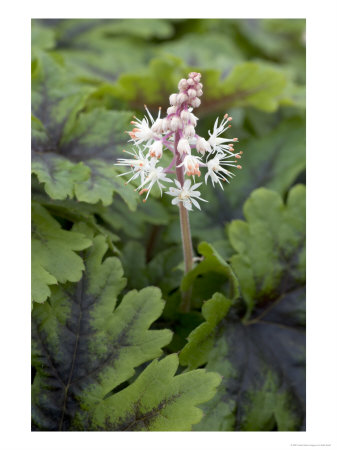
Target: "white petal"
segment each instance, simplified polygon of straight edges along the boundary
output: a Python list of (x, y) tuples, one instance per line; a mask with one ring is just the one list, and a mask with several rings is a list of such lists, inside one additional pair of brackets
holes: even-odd
[(201, 183), (197, 183), (195, 184), (191, 187), (191, 191), (195, 190), (197, 188), (203, 184)]
[(180, 182), (179, 181), (175, 179), (174, 181), (178, 188), (181, 190), (182, 187)]
[(191, 181), (192, 180), (188, 179), (184, 181), (184, 188), (185, 190), (189, 190), (189, 189), (191, 185)]
[(183, 204), (186, 209), (191, 211), (192, 210), (192, 206), (190, 201), (186, 200), (185, 201), (184, 199)]
[(200, 195), (201, 195), (199, 191), (195, 191), (193, 192), (194, 191), (190, 192), (190, 197), (200, 197)]
[(201, 210), (200, 206), (196, 200), (192, 198), (191, 199), (192, 203), (200, 210)]

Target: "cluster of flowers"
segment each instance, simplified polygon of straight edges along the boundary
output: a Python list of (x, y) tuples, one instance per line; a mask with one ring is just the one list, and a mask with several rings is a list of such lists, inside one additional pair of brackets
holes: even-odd
[[(174, 172), (176, 188), (170, 187), (166, 194), (173, 196), (172, 204), (177, 205), (181, 202), (187, 210), (192, 210), (192, 204), (199, 209), (201, 208), (197, 200), (207, 201), (200, 198), (200, 192), (196, 190), (202, 183), (191, 184), (191, 179), (185, 180), (185, 175), (194, 177), (201, 177), (200, 169), (205, 168), (205, 184), (210, 177), (213, 187), (218, 183), (223, 190), (222, 181), (228, 181), (234, 174), (224, 167), (242, 168), (237, 162), (243, 152), (235, 153), (234, 144), (238, 138), (228, 139), (219, 136), (232, 126), (228, 123), (233, 119), (226, 114), (219, 124), (219, 118), (216, 119), (212, 134), (209, 130), (209, 140), (197, 135), (195, 129), (198, 119), (193, 113), (194, 109), (200, 106), (201, 102), (200, 98), (203, 93), (200, 73), (191, 72), (188, 78), (180, 80), (178, 85), (179, 93), (175, 93), (169, 96), (170, 106), (165, 117), (161, 119), (161, 107), (155, 120), (146, 106), (145, 107), (148, 116), (140, 120), (136, 118), (130, 123), (135, 126), (132, 131), (128, 132), (135, 147), (133, 152), (128, 152), (133, 158), (119, 158), (117, 165), (127, 166), (130, 170), (120, 175), (132, 174), (127, 183), (138, 178), (140, 182), (138, 189), (140, 195), (146, 193), (145, 202), (153, 186), (157, 184), (162, 194), (165, 183), (172, 183), (172, 179), (167, 176)], [(172, 152), (172, 159), (168, 167), (163, 167), (158, 164), (165, 150)], [(193, 148), (200, 156), (192, 155)]]

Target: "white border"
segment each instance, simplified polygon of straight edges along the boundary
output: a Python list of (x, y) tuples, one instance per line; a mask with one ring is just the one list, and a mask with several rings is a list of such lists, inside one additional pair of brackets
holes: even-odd
[[(2, 255), (2, 274), (7, 271), (2, 283), (1, 370), (1, 447), (6, 450), (75, 449), (111, 449), (115, 447), (156, 449), (222, 448), (230, 450), (284, 450), (294, 444), (309, 446), (329, 445), (336, 449), (337, 442), (335, 429), (336, 419), (336, 327), (336, 219), (337, 169), (335, 135), (337, 122), (336, 111), (337, 100), (336, 27), (337, 10), (335, 1), (322, 0), (318, 2), (287, 0), (281, 2), (237, 0), (231, 3), (209, 0), (204, 2), (168, 0), (164, 2), (134, 1), (121, 2), (103, 1), (64, 1), (50, 2), (33, 0), (2, 4), (1, 46), (1, 78), (2, 84), (1, 121), (3, 125), (1, 153), (2, 157), (2, 234), (5, 251)], [(308, 205), (307, 220), (308, 242), (308, 348), (307, 361), (308, 423), (306, 432), (226, 432), (163, 433), (78, 433), (30, 432), (30, 387), (28, 374), (30, 361), (30, 312), (28, 299), (30, 290), (29, 252), (30, 156), (29, 150), (30, 132), (30, 82), (29, 78), (30, 52), (30, 18), (44, 18), (155, 17), (290, 18), (307, 18), (307, 86), (308, 112), (307, 119)]]

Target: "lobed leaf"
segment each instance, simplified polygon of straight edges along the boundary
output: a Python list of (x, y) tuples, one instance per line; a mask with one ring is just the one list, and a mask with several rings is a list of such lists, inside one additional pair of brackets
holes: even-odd
[(220, 376), (215, 373), (208, 373), (203, 370), (199, 370), (175, 376), (178, 365), (178, 357), (175, 353), (159, 361), (155, 360), (146, 368), (132, 385), (106, 400), (104, 410), (99, 406), (95, 411), (92, 425), (94, 429), (106, 429), (107, 424), (110, 430), (119, 431), (190, 431), (193, 424), (198, 423), (202, 417), (202, 411), (195, 406), (203, 403), (213, 397), (221, 380)]
[(119, 259), (112, 257), (104, 258), (107, 246), (102, 235), (93, 238), (93, 245), (86, 253), (85, 260), (86, 270), (79, 283), (55, 288), (49, 301), (34, 308), (32, 329), (33, 337), (33, 364), (37, 371), (33, 385), (32, 403), (33, 409), (33, 428), (41, 430), (162, 430), (188, 430), (201, 419), (202, 413), (195, 406), (212, 398), (221, 379), (218, 375), (199, 370), (182, 375), (174, 376), (178, 366), (178, 357), (174, 354), (159, 361), (155, 360), (132, 382), (136, 367), (159, 356), (162, 348), (171, 340), (172, 333), (168, 330), (149, 330), (150, 325), (161, 315), (164, 305), (159, 288), (152, 287), (128, 292), (116, 308), (117, 296), (125, 284)]
[(255, 62), (239, 63), (229, 72), (222, 73), (211, 66), (200, 69), (196, 66), (188, 66), (178, 57), (168, 54), (162, 57), (153, 58), (150, 62), (148, 69), (144, 69), (135, 74), (123, 74), (115, 85), (111, 87), (110, 94), (117, 99), (128, 101), (132, 108), (141, 109), (144, 102), (154, 107), (166, 100), (169, 95), (176, 90), (176, 80), (184, 77), (192, 69), (201, 71), (203, 75), (203, 89), (207, 94), (200, 108), (200, 116), (210, 111), (225, 110), (238, 106), (243, 107), (252, 106), (257, 109), (270, 112), (275, 111), (284, 98), (284, 92), (287, 85), (287, 77), (283, 71), (269, 65)]
[(108, 246), (102, 236), (98, 236), (93, 239), (94, 245), (87, 253), (85, 259), (86, 270), (82, 278), (77, 284), (60, 286), (53, 290), (49, 302), (34, 308), (32, 328), (33, 338), (33, 364), (37, 371), (33, 386), (33, 426), (42, 430), (64, 430), (73, 428), (75, 415), (82, 411), (88, 421), (87, 415), (114, 389), (133, 375), (135, 367), (160, 355), (162, 346), (166, 345), (171, 339), (171, 332), (167, 330), (153, 331), (148, 329), (151, 324), (161, 313), (164, 305), (159, 289), (151, 287), (138, 291), (130, 291), (116, 308), (117, 295), (125, 285), (125, 280), (122, 276), (122, 268), (118, 259), (114, 257), (103, 258)]
[(305, 277), (305, 186), (297, 185), (289, 193), (286, 206), (282, 201), (281, 197), (275, 192), (262, 188), (255, 190), (244, 206), (244, 212), (247, 222), (236, 220), (231, 223), (228, 229), (230, 242), (237, 253), (231, 257), (231, 264), (238, 278), (242, 294), (248, 307), (247, 317), (255, 304), (276, 298), (282, 293), (290, 290), (299, 283), (304, 283)]
[(205, 242), (201, 242), (198, 247), (198, 251), (202, 256), (202, 260), (198, 265), (185, 275), (181, 283), (181, 291), (187, 291), (190, 287), (194, 287), (194, 293), (200, 289), (200, 286), (195, 284), (196, 278), (200, 279), (201, 285), (210, 284), (210, 276), (213, 274), (219, 274), (222, 284), (227, 282), (229, 285), (227, 289), (228, 293), (227, 294), (230, 299), (235, 299), (238, 295), (238, 281), (230, 266), (218, 253), (211, 245)]
[(233, 68), (235, 64), (242, 62), (243, 56), (234, 41), (225, 35), (218, 33), (207, 34), (191, 33), (183, 35), (180, 39), (163, 43), (157, 51), (161, 54), (171, 54), (182, 59), (186, 66), (199, 67), (200, 70), (212, 68), (220, 71), (223, 77)]
[(80, 280), (84, 267), (82, 258), (74, 252), (82, 250), (91, 246), (91, 240), (86, 238), (83, 234), (65, 230), (62, 230), (60, 225), (40, 204), (32, 203), (32, 242), (31, 246), (32, 260), (32, 300), (41, 303), (45, 301), (50, 294), (49, 285), (70, 281), (75, 282)]
[(225, 317), (231, 305), (231, 301), (221, 294), (215, 293), (212, 298), (204, 303), (202, 307), (202, 313), (206, 321), (204, 322), (191, 332), (188, 338), (188, 342), (179, 354), (179, 359), (181, 364), (188, 367), (189, 371), (201, 366), (207, 362), (209, 354), (213, 347), (215, 335), (215, 328), (222, 318)]
[(119, 178), (114, 164), (126, 142), (124, 131), (128, 126), (131, 113), (123, 112), (107, 111), (99, 108), (88, 112), (82, 112), (89, 90), (72, 85), (64, 69), (49, 56), (43, 55), (39, 61), (40, 66), (35, 75), (33, 81), (32, 105), (34, 114), (32, 138), (32, 172), (36, 174), (40, 182), (44, 184), (46, 192), (54, 199), (60, 200), (76, 196), (78, 200), (90, 203), (96, 203), (101, 200), (105, 206), (112, 202), (113, 193), (118, 192), (131, 209), (135, 209), (137, 195), (130, 186), (125, 186), (124, 182)]
[[(173, 31), (171, 24), (166, 19), (129, 19), (99, 20), (87, 19), (83, 20), (73, 19), (60, 21), (56, 25), (48, 20), (44, 20), (45, 30), (49, 31), (50, 27), (56, 31), (58, 40), (58, 52), (65, 60), (72, 76), (90, 84), (98, 84), (103, 81), (108, 82), (115, 82), (121, 73), (139, 70), (147, 65), (150, 58), (154, 54), (153, 45), (149, 41), (154, 38), (162, 39), (170, 36)], [(42, 28), (40, 23), (38, 27)]]
[(192, 368), (198, 367), (207, 361), (206, 370), (216, 371), (224, 377), (215, 397), (203, 406), (204, 418), (194, 429), (205, 431), (228, 431), (232, 430), (249, 431), (266, 431), (271, 430), (292, 431), (305, 429), (305, 272), (304, 268), (305, 198), (305, 188), (299, 184), (290, 191), (285, 205), (277, 193), (262, 188), (255, 191), (244, 205), (244, 213), (247, 221), (233, 221), (229, 226), (230, 241), (237, 253), (231, 257), (231, 264), (239, 280), (241, 292), (246, 303), (246, 315), (240, 302), (233, 303), (230, 310), (222, 297), (205, 302), (209, 309), (203, 312), (206, 321), (190, 334), (187, 344), (180, 354), (180, 362)]
[[(303, 430), (305, 426), (305, 329), (303, 325), (303, 319), (305, 312), (304, 292), (300, 289), (279, 298), (270, 309), (260, 307), (255, 309), (256, 318), (249, 322), (244, 323), (236, 312), (232, 311), (213, 331), (216, 336), (212, 350), (208, 352), (206, 370), (216, 371), (224, 377), (215, 397), (203, 407), (205, 415), (202, 421), (193, 429), (205, 431), (273, 431), (294, 431)], [(195, 355), (188, 355), (191, 361), (198, 361)]]
[[(304, 170), (306, 161), (305, 152), (305, 124), (303, 120), (299, 118), (294, 118), (283, 121), (270, 132), (258, 137), (240, 141), (240, 149), (244, 150), (243, 161), (243, 168), (240, 173), (226, 189), (228, 196), (229, 209), (233, 217), (238, 215), (243, 203), (251, 192), (255, 189), (262, 186), (276, 191), (281, 194), (285, 193)], [(253, 129), (257, 129), (256, 123)]]

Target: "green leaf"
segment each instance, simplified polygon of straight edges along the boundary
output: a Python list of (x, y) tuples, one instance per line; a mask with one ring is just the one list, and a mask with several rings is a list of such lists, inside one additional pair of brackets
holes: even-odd
[(138, 292), (134, 290), (127, 293), (116, 308), (117, 296), (125, 285), (120, 262), (116, 257), (103, 258), (108, 246), (102, 236), (96, 236), (92, 247), (86, 252), (85, 259), (86, 271), (77, 285), (60, 286), (55, 288), (49, 301), (34, 308), (32, 329), (33, 335), (33, 364), (37, 372), (34, 380), (32, 400), (33, 429), (48, 430), (187, 430), (201, 419), (201, 411), (194, 406), (211, 399), (220, 380), (220, 376), (200, 370), (174, 377), (179, 358), (175, 355), (151, 363), (133, 383), (131, 379), (136, 367), (161, 355), (161, 348), (171, 340), (172, 334), (169, 330), (149, 330), (150, 325), (161, 315), (164, 305), (159, 288), (149, 287)]
[(70, 69), (72, 76), (78, 78), (82, 81), (94, 84), (98, 84), (103, 81), (110, 82), (116, 81), (120, 74), (131, 71), (135, 72), (147, 66), (149, 60), (154, 53), (154, 45), (146, 41), (152, 38), (165, 38), (170, 36), (174, 30), (168, 20), (160, 19), (146, 19), (82, 20), (63, 20), (56, 26), (59, 44), (58, 52), (62, 55)]
[(121, 35), (134, 36), (140, 39), (163, 38), (169, 38), (173, 33), (173, 28), (170, 22), (166, 19), (121, 19), (117, 20), (108, 20), (103, 27), (101, 27), (102, 32), (111, 37), (114, 35)]
[(71, 428), (75, 414), (82, 410), (93, 409), (112, 390), (131, 377), (135, 367), (160, 355), (162, 346), (166, 345), (171, 339), (171, 332), (167, 330), (155, 331), (147, 330), (152, 323), (161, 313), (164, 305), (158, 288), (147, 288), (139, 292), (131, 291), (125, 296), (120, 305), (116, 308), (117, 295), (125, 285), (125, 280), (122, 276), (122, 268), (118, 259), (112, 256), (102, 261), (108, 247), (103, 236), (97, 236), (94, 240), (94, 245), (87, 253), (85, 259), (86, 271), (77, 285), (68, 285), (54, 289), (50, 301), (33, 309), (33, 364), (37, 371), (33, 389), (33, 422), (38, 429), (63, 430)]
[(289, 20), (279, 19), (262, 19), (258, 20), (238, 20), (236, 25), (241, 36), (240, 41), (246, 40), (252, 51), (257, 55), (268, 58), (290, 68), (301, 81), (305, 81), (305, 19), (293, 19)]
[(128, 101), (132, 108), (141, 109), (144, 102), (154, 108), (167, 101), (168, 96), (176, 90), (176, 80), (185, 77), (192, 69), (202, 72), (202, 79), (204, 95), (200, 109), (199, 117), (210, 111), (227, 110), (232, 107), (243, 107), (252, 106), (257, 109), (269, 112), (275, 111), (281, 102), (285, 100), (284, 94), (288, 81), (284, 71), (267, 64), (254, 62), (239, 63), (228, 73), (223, 74), (219, 70), (215, 70), (212, 65), (201, 69), (197, 66), (188, 66), (180, 59), (175, 56), (168, 54), (164, 57), (152, 58), (148, 68), (140, 71), (136, 74), (123, 74), (115, 85), (111, 87), (111, 95), (117, 99)]
[(186, 291), (191, 287), (193, 287), (192, 298), (195, 297), (200, 290), (200, 286), (208, 286), (212, 288), (214, 293), (214, 285), (211, 281), (214, 274), (218, 275), (217, 281), (221, 283), (222, 288), (224, 289), (224, 283), (230, 283), (227, 287), (227, 296), (231, 299), (237, 298), (239, 292), (238, 289), (238, 281), (230, 266), (218, 253), (211, 245), (205, 242), (201, 242), (198, 247), (198, 251), (202, 256), (202, 260), (198, 265), (185, 275), (181, 283), (181, 287), (182, 291)]
[(157, 225), (166, 225), (169, 220), (168, 212), (161, 203), (161, 198), (159, 201), (151, 197), (151, 201), (146, 202), (146, 204), (140, 202), (137, 208), (137, 214), (130, 214), (123, 203), (117, 199), (114, 201), (113, 205), (108, 208), (102, 208), (99, 213), (103, 220), (115, 230), (126, 235), (127, 238), (144, 240), (144, 237), (147, 233), (149, 228), (148, 224)]
[(305, 152), (305, 124), (303, 120), (296, 118), (283, 121), (272, 131), (264, 136), (243, 140), (238, 147), (244, 151), (243, 158), (243, 169), (226, 188), (227, 195), (231, 210), (234, 217), (241, 208), (244, 201), (253, 189), (263, 186), (276, 191), (283, 195), (286, 192), (300, 174), (305, 168), (306, 159)]
[(233, 97), (233, 105), (238, 106), (253, 106), (258, 109), (271, 112), (277, 109), (281, 96), (287, 82), (285, 75), (280, 71), (274, 68), (262, 64), (251, 62), (241, 64), (237, 65), (223, 83), (222, 90), (223, 94), (228, 97)]
[(223, 74), (232, 69), (235, 64), (242, 62), (243, 57), (240, 51), (231, 38), (219, 33), (205, 34), (192, 33), (184, 34), (180, 39), (165, 43), (158, 49), (159, 53), (175, 55), (183, 60), (186, 66), (197, 67), (201, 69), (207, 69), (212, 68), (218, 70)]
[(112, 88), (111, 93), (116, 99), (128, 101), (133, 108), (143, 110), (144, 101), (151, 109), (158, 110), (158, 105), (167, 103), (168, 96), (176, 90), (177, 81), (185, 76), (187, 68), (184, 65), (181, 59), (171, 55), (165, 57), (153, 58), (147, 67), (135, 73), (123, 73), (116, 84)]
[(34, 116), (33, 122), (32, 143), (33, 152), (32, 161), (32, 172), (36, 174), (40, 182), (44, 184), (46, 192), (54, 199), (60, 200), (76, 196), (78, 200), (90, 203), (96, 203), (101, 200), (104, 205), (111, 204), (114, 192), (118, 192), (132, 210), (135, 210), (137, 196), (131, 186), (125, 184), (118, 176), (114, 163), (127, 141), (124, 131), (128, 126), (131, 113), (110, 111), (99, 109), (87, 112), (82, 112), (88, 92), (73, 86), (66, 74), (64, 69), (51, 58), (43, 55), (39, 61), (40, 68), (34, 78), (32, 103)]
[(217, 325), (226, 315), (231, 305), (231, 301), (229, 300), (221, 294), (215, 293), (212, 298), (204, 303), (202, 307), (202, 313), (206, 321), (200, 325), (194, 330), (190, 334), (188, 338), (188, 342), (179, 354), (179, 359), (181, 364), (188, 367), (189, 370), (194, 369), (203, 365), (208, 361), (208, 356), (213, 347), (215, 336), (215, 329)]
[(151, 283), (160, 287), (166, 299), (169, 296), (170, 292), (178, 288), (180, 284), (182, 273), (179, 268), (179, 264), (183, 262), (183, 256), (181, 246), (173, 246), (175, 247), (168, 248), (156, 254), (147, 266), (147, 275)]
[[(304, 429), (305, 403), (305, 251), (304, 243), (305, 229), (305, 186), (298, 185), (291, 190), (285, 205), (277, 193), (262, 188), (255, 191), (244, 205), (244, 214), (247, 221), (233, 221), (229, 226), (230, 241), (237, 253), (231, 257), (231, 264), (239, 280), (241, 292), (246, 303), (246, 315), (242, 304), (236, 302), (221, 321), (210, 323), (209, 319), (192, 333), (186, 346), (181, 353), (182, 362), (194, 368), (207, 361), (206, 369), (216, 371), (223, 376), (222, 384), (214, 398), (203, 407), (205, 415), (201, 423), (196, 426), (196, 430), (217, 430), (266, 431), (270, 430), (291, 431)], [(210, 351), (208, 331), (213, 337), (213, 347)], [(201, 345), (206, 334), (205, 347)], [(196, 352), (200, 346), (201, 353)]]
[[(65, 20), (60, 20), (56, 27), (59, 38), (64, 47), (68, 47), (72, 45), (79, 48), (99, 49), (104, 41), (103, 47), (105, 48), (115, 40), (117, 36), (133, 36), (139, 39), (163, 38), (171, 36), (173, 29), (170, 20), (164, 19), (67, 19)], [(49, 19), (43, 22), (51, 26), (56, 26)]]
[(94, 429), (106, 429), (107, 424), (109, 430), (118, 431), (190, 431), (193, 424), (198, 423), (202, 417), (202, 411), (195, 406), (203, 403), (214, 396), (216, 388), (221, 380), (220, 375), (213, 373), (207, 373), (203, 370), (198, 370), (180, 375), (174, 376), (178, 366), (178, 358), (175, 353), (159, 361), (155, 360), (146, 368), (132, 385), (122, 391), (107, 399), (103, 408), (99, 406), (94, 413), (92, 425)]
[[(303, 322), (305, 311), (305, 302), (303, 289), (299, 289), (280, 297), (269, 307), (257, 307), (254, 311), (256, 318), (243, 324), (239, 313), (233, 310), (218, 325), (213, 331), (216, 337), (212, 350), (208, 352), (206, 370), (217, 371), (223, 378), (216, 395), (212, 400), (203, 406), (204, 419), (193, 429), (203, 431), (269, 431), (273, 430), (286, 431), (304, 430), (305, 408), (305, 330)], [(196, 355), (188, 354), (190, 361), (199, 362)]]
[(125, 274), (128, 280), (128, 288), (134, 288), (139, 289), (146, 286), (149, 284), (157, 285), (154, 283), (148, 283), (148, 281), (145, 270), (146, 266), (146, 258), (145, 249), (143, 245), (138, 242), (134, 241), (128, 241), (124, 247), (122, 251), (121, 257), (121, 261), (125, 270)]
[[(53, 200), (43, 192), (37, 191), (35, 187), (33, 187), (34, 192), (32, 198), (50, 211), (53, 215), (76, 224), (82, 224), (84, 223), (92, 229), (96, 233), (102, 234), (110, 241), (109, 245), (113, 247), (111, 244), (120, 240), (119, 236), (111, 232), (112, 231), (98, 222), (98, 216), (103, 208), (101, 205), (91, 205), (73, 200)], [(114, 252), (119, 253), (115, 247), (111, 248)]]
[(55, 45), (55, 32), (51, 29), (49, 29), (38, 24), (36, 21), (32, 20), (31, 36), (32, 59), (35, 55), (35, 51), (52, 49)]
[(40, 153), (42, 154), (33, 153), (32, 162), (32, 171), (38, 178), (39, 182), (43, 184), (46, 192), (52, 199), (64, 199), (68, 197), (72, 198), (74, 191), (74, 185), (78, 182), (84, 181), (90, 177), (90, 171), (89, 167), (85, 166), (82, 162), (75, 164), (62, 156), (52, 153)]
[(76, 251), (83, 250), (91, 245), (91, 241), (82, 234), (71, 231), (62, 230), (60, 225), (40, 204), (32, 204), (32, 300), (41, 303), (45, 301), (50, 294), (49, 285), (70, 281), (75, 282), (80, 280), (84, 266), (81, 257), (74, 252)]
[(297, 185), (290, 192), (285, 206), (278, 193), (262, 188), (254, 191), (244, 206), (244, 215), (247, 221), (235, 220), (228, 227), (230, 241), (237, 254), (231, 257), (231, 264), (238, 278), (243, 297), (248, 307), (247, 312), (247, 318), (256, 303), (277, 298), (283, 292), (290, 290), (299, 283), (304, 283), (305, 277), (305, 186)]

